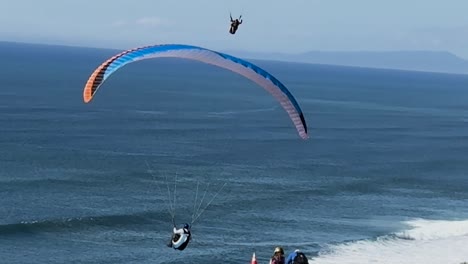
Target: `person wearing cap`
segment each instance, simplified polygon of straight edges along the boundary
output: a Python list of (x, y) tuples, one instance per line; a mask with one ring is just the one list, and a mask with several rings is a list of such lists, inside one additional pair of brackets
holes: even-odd
[(284, 251), (282, 247), (276, 247), (274, 251), (274, 253), (270, 260), (270, 264), (285, 264), (285, 262)]
[(295, 251), (288, 255), (288, 257), (286, 261), (286, 264), (308, 264), (308, 260), (304, 253), (302, 252), (298, 249), (295, 250)]
[(190, 227), (188, 223), (184, 224), (183, 228), (177, 229), (174, 225), (173, 231), (173, 235), (170, 242), (166, 245), (169, 247), (173, 247), (176, 250), (184, 250), (190, 241), (191, 237)]

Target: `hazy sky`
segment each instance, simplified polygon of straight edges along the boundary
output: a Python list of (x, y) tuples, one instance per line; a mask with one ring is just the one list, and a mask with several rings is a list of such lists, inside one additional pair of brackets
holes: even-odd
[[(239, 49), (257, 51), (301, 52), (311, 50), (444, 50), (468, 59), (468, 0), (252, 0), (74, 0), (0, 0), (0, 40), (35, 42), (124, 49), (142, 45), (165, 43), (178, 43), (198, 45), (219, 50)], [(236, 16), (242, 13), (245, 19), (237, 34), (233, 36), (228, 33), (230, 11)]]

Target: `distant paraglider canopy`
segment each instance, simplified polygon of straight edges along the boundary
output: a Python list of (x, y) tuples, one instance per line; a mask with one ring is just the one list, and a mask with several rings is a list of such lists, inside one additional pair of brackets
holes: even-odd
[(289, 91), (281, 82), (272, 75), (263, 69), (249, 62), (233, 56), (200, 47), (180, 44), (166, 44), (141, 47), (124, 51), (108, 59), (98, 67), (95, 70), (89, 78), (84, 88), (83, 94), (84, 102), (87, 103), (91, 101), (100, 86), (104, 83), (107, 78), (119, 69), (129, 63), (141, 60), (153, 58), (172, 57), (189, 59), (198, 61), (224, 68), (237, 73), (249, 79), (265, 89), (275, 97), (286, 111), (294, 124), (301, 138), (308, 139), (307, 125), (302, 111), (293, 95)]

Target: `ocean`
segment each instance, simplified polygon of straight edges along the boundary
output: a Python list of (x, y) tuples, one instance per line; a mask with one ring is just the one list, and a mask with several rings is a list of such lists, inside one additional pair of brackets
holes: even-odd
[[(267, 263), (276, 246), (282, 246), (288, 254), (297, 248), (305, 252), (311, 263), (457, 264), (468, 260), (468, 75), (460, 75), (265, 61), (253, 61), (285, 84), (297, 99), (308, 124), (310, 139), (300, 139), (288, 115), (275, 100), (260, 87), (234, 73), (205, 64), (177, 59), (156, 59), (129, 64), (114, 74), (100, 89), (91, 103), (83, 103), (83, 88), (89, 76), (99, 64), (119, 51), (111, 50), (12, 43), (0, 43), (0, 54), (0, 259), (2, 263), (249, 263), (254, 251), (259, 264)], [(192, 241), (184, 252), (165, 247), (172, 233), (172, 213), (177, 224), (188, 222), (199, 215), (192, 227)]]

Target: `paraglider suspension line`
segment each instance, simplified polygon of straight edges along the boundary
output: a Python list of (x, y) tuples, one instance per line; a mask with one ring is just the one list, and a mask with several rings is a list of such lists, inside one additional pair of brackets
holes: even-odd
[[(171, 193), (167, 179), (167, 174), (165, 178), (167, 189), (168, 195), (164, 201), (166, 205), (167, 210), (171, 217), (171, 220), (174, 227), (175, 225), (175, 202), (176, 198), (175, 193), (176, 190), (174, 188), (174, 205), (172, 204)], [(145, 160), (148, 170), (152, 176), (154, 181), (155, 176), (152, 172), (152, 171), (147, 161)], [(157, 184), (156, 184), (158, 188), (160, 193), (162, 193), (161, 187)], [(177, 178), (176, 178), (175, 182), (175, 186), (176, 186), (176, 182)], [(177, 177), (177, 173), (176, 176)]]
[[(201, 209), (202, 205), (210, 184), (208, 184), (203, 195), (196, 212), (195, 209), (192, 215), (192, 219), (191, 224), (193, 224), (203, 213), (211, 204), (218, 195), (223, 189), (226, 185), (228, 183), (224, 183), (222, 186), (216, 193), (212, 198), (206, 205), (203, 209)], [(197, 201), (195, 200), (194, 204), (196, 205)], [(197, 193), (198, 193), (198, 184), (197, 185)], [(199, 195), (197, 194), (196, 193), (196, 197)]]

